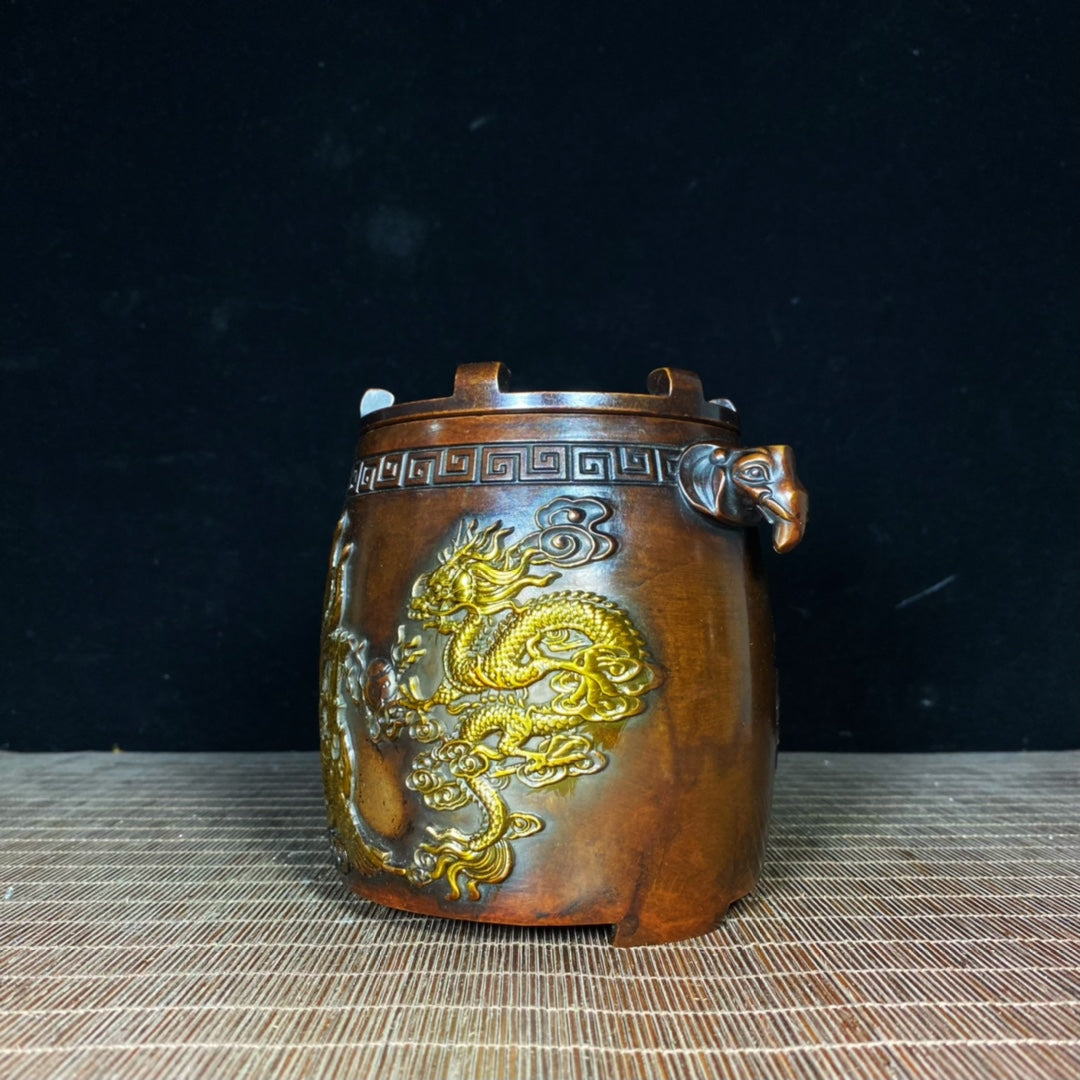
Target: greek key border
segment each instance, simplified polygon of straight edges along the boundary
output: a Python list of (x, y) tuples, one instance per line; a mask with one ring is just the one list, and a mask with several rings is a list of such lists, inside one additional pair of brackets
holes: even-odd
[(683, 448), (665, 445), (606, 443), (555, 442), (468, 444), (431, 448), (398, 450), (364, 457), (355, 463), (349, 482), (348, 495), (357, 496), (381, 491), (466, 485), (547, 483), (667, 485), (676, 482), (677, 463)]

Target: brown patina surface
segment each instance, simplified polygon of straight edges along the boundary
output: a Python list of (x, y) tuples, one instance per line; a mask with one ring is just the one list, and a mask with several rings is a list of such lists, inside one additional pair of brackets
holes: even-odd
[(780, 552), (799, 543), (808, 507), (787, 446), (741, 447), (731, 403), (705, 401), (697, 376), (671, 368), (652, 373), (647, 394), (510, 393), (499, 364), (459, 367), (452, 398), (396, 406), (384, 391), (369, 392), (346, 506), (335, 537), (323, 632), (322, 743), (332, 839), (356, 892), (384, 904), (426, 914), (513, 924), (615, 924), (617, 945), (646, 944), (689, 937), (716, 927), (730, 903), (751, 890), (761, 867), (777, 738), (772, 629), (755, 525), (766, 523)]

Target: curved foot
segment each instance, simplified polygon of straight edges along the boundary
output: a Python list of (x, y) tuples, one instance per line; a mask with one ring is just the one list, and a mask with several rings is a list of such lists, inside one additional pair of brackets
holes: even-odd
[(617, 947), (634, 947), (667, 944), (704, 935), (718, 928), (723, 922), (732, 904), (747, 894), (742, 893), (728, 900), (718, 899), (715, 905), (698, 913), (675, 920), (670, 918), (670, 913), (664, 910), (632, 910), (618, 923), (614, 926), (613, 945)]

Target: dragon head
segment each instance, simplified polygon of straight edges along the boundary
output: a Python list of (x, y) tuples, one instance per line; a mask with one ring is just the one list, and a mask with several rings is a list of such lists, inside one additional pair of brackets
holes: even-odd
[(687, 448), (679, 462), (679, 484), (686, 498), (694, 507), (722, 521), (737, 525), (754, 525), (765, 519), (773, 528), (773, 548), (782, 553), (790, 550), (801, 541), (807, 521), (808, 497), (795, 472), (794, 457), (790, 447), (777, 445), (748, 449), (733, 448), (709, 443), (698, 443)]
[(463, 614), (490, 615), (514, 606), (513, 598), (527, 586), (544, 586), (560, 575), (554, 572), (539, 576), (529, 575), (530, 564), (543, 557), (538, 547), (523, 543), (508, 546), (504, 541), (514, 531), (498, 522), (480, 532), (475, 520), (461, 530), (453, 543), (439, 554), (437, 567), (419, 576), (414, 583), (408, 617), (442, 633), (451, 633)]

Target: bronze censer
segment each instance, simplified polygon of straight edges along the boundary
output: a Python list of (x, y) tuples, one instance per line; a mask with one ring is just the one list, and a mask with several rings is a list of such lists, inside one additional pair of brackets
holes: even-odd
[(365, 393), (357, 457), (332, 550), (322, 634), (321, 747), (332, 844), (355, 892), (380, 904), (430, 915), (528, 925), (614, 924), (616, 946), (669, 942), (708, 932), (756, 882), (763, 854), (777, 739), (773, 633), (755, 525), (766, 522), (778, 552), (796, 546), (806, 523), (807, 501), (787, 446), (740, 447), (736, 412), (727, 400), (705, 401), (698, 376), (668, 367), (651, 373), (646, 394), (509, 393), (501, 364), (460, 365), (451, 398), (396, 405), (386, 390)]

